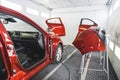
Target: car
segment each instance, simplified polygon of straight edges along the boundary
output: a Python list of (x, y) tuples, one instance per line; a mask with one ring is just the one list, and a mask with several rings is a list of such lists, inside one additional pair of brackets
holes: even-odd
[(82, 55), (87, 54), (94, 51), (105, 51), (106, 49), (106, 42), (105, 31), (102, 27), (98, 27), (98, 24), (96, 23), (92, 20), (88, 18), (82, 18), (78, 29), (78, 32), (74, 41), (73, 40), (73, 45), (80, 51)]
[(28, 80), (44, 68), (51, 63), (57, 63), (61, 61), (63, 50), (63, 44), (60, 38), (56, 35), (55, 35), (48, 33), (44, 30), (40, 26), (30, 19), (22, 14), (18, 12), (8, 8), (1, 6), (0, 7), (0, 80)]

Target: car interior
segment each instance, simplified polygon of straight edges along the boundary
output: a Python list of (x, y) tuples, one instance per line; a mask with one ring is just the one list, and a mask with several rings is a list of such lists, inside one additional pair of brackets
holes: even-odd
[(37, 63), (38, 62), (42, 61), (44, 59), (45, 55), (45, 49), (44, 47), (42, 34), (39, 34), (39, 32), (26, 32), (14, 31), (12, 32), (8, 31), (8, 33), (9, 33), (14, 44), (15, 50), (17, 54), (19, 61), (24, 68), (28, 68)]
[(28, 23), (22, 20), (9, 15), (3, 14), (1, 13), (0, 17), (1, 21), (8, 32), (14, 44), (14, 48), (16, 52), (16, 54), (18, 58), (19, 63), (26, 69), (32, 68), (33, 67), (37, 64), (41, 62), (45, 59), (45, 49), (44, 38), (43, 33), (38, 30)]

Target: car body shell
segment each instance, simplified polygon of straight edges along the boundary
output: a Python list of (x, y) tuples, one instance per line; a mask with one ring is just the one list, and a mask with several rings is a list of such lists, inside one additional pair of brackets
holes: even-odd
[[(45, 31), (38, 25), (33, 21), (27, 17), (16, 11), (12, 10), (8, 8), (6, 8), (2, 6), (0, 6), (0, 12), (9, 14), (16, 17), (21, 19), (26, 22), (29, 23), (42, 32), (44, 37), (45, 46), (46, 50), (45, 55), (46, 53), (44, 61), (40, 63), (39, 63), (35, 66), (32, 68), (28, 70), (26, 70), (19, 64), (16, 53), (13, 46), (13, 43), (8, 33), (1, 22), (0, 23), (0, 49), (4, 62), (7, 72), (8, 76), (7, 80), (27, 80), (29, 79), (45, 67), (53, 61), (55, 57), (55, 53), (58, 45), (59, 44), (63, 45), (61, 40), (58, 36), (49, 34)], [(50, 41), (51, 39), (51, 43), (50, 45)]]

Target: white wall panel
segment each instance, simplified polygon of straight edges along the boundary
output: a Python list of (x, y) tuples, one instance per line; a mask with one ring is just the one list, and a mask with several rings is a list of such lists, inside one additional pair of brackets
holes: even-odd
[(107, 12), (108, 12), (106, 7), (104, 6), (105, 7), (97, 6), (90, 6), (92, 7), (88, 6), (90, 7), (84, 7), (70, 8), (54, 9), (50, 12), (53, 14), (51, 14), (52, 16), (50, 17), (60, 17), (62, 19), (63, 23), (65, 26), (66, 31), (66, 35), (65, 37), (61, 37), (65, 45), (66, 44), (71, 44), (73, 41), (78, 31), (78, 27), (80, 23), (81, 18), (89, 18), (95, 21), (100, 27), (104, 27), (104, 29), (107, 25)]
[[(107, 31), (109, 35), (112, 35), (108, 38), (112, 41), (113, 41), (114, 46), (113, 50), (109, 49), (109, 57), (115, 71), (119, 79), (120, 80), (120, 64), (119, 66), (120, 62), (120, 49), (119, 51), (120, 47), (120, 0), (115, 0), (117, 1), (114, 0), (112, 4), (109, 8), (109, 17), (108, 21), (109, 19), (108, 24)], [(110, 47), (110, 44), (109, 45)]]

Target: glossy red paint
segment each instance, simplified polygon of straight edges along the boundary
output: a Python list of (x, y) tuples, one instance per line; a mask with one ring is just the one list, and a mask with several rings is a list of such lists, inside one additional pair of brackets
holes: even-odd
[[(61, 42), (60, 38), (55, 35), (51, 35), (46, 32), (38, 25), (33, 21), (27, 17), (18, 12), (15, 11), (4, 7), (2, 6), (0, 6), (0, 13), (6, 13), (6, 14), (14, 16), (30, 24), (43, 33), (45, 46), (46, 51), (45, 54), (45, 59), (41, 62), (30, 69), (27, 70), (23, 68), (20, 64), (18, 60), (18, 58), (16, 54), (16, 52), (14, 48), (13, 42), (8, 33), (1, 22), (0, 20), (0, 54), (2, 54), (3, 59), (7, 73), (7, 80), (28, 80), (32, 77), (37, 73), (40, 71), (49, 64), (51, 63), (55, 56), (56, 49), (59, 43), (60, 44), (62, 45), (62, 40)], [(51, 39), (51, 43), (50, 45), (50, 41)]]
[(95, 31), (89, 29), (87, 30), (82, 33), (78, 33), (76, 38), (74, 42), (73, 43), (75, 46), (76, 47), (80, 50), (81, 54), (83, 55), (90, 52), (95, 51), (104, 51), (105, 49), (105, 45), (104, 44)]
[[(79, 26), (78, 32), (80, 32), (80, 33), (86, 30), (91, 27), (97, 27), (98, 26), (95, 22), (90, 19), (86, 18), (82, 18)], [(84, 25), (84, 21), (89, 21), (93, 24), (87, 24), (85, 23)]]
[[(83, 55), (93, 51), (104, 51), (106, 48), (104, 42), (99, 35), (99, 28), (93, 26), (97, 26), (97, 24), (95, 23), (92, 25), (82, 25), (82, 24), (81, 22), (79, 29), (79, 31), (74, 41), (73, 40), (73, 44), (77, 49), (78, 47), (78, 49), (81, 53)], [(84, 20), (83, 18), (82, 20)], [(87, 20), (89, 20), (88, 18)]]
[(48, 27), (48, 31), (51, 31), (55, 33), (56, 35), (61, 36), (65, 36), (66, 32), (65, 31), (64, 23), (63, 25), (61, 18), (57, 17), (55, 18), (51, 18), (46, 20), (46, 24), (47, 24), (49, 28)]

